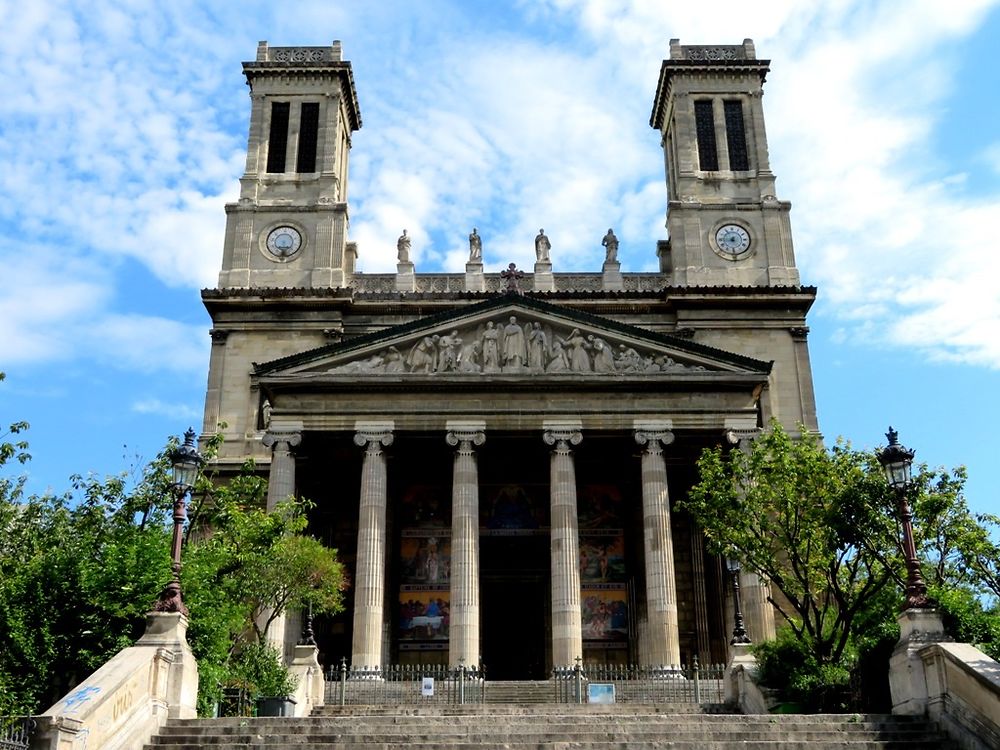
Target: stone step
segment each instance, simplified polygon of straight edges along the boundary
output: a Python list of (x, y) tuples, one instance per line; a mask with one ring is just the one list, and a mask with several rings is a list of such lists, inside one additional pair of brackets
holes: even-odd
[(939, 750), (950, 747), (944, 735), (925, 719), (884, 715), (727, 715), (704, 713), (670, 713), (667, 706), (548, 706), (323, 707), (312, 718), (235, 718), (170, 721), (147, 748), (154, 750), (234, 750), (300, 747), (352, 750), (411, 750), (492, 748), (566, 750), (594, 750), (666, 748), (677, 750), (725, 750), (736, 747), (781, 750), (804, 748), (842, 748), (848, 750)]

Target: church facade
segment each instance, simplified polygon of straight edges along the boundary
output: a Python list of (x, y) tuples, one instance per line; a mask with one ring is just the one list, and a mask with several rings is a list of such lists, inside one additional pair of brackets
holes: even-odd
[[(201, 295), (214, 324), (203, 433), (224, 432), (217, 466), (225, 476), (252, 457), (269, 478), (268, 507), (293, 493), (313, 500), (309, 531), (337, 549), (351, 576), (345, 613), (316, 622), (317, 640), (328, 665), (344, 656), (356, 667), (400, 663), (484, 664), (491, 678), (539, 678), (576, 660), (657, 665), (724, 661), (733, 621), (724, 561), (707, 553), (700, 529), (673, 505), (696, 482), (695, 460), (706, 446), (743, 444), (773, 417), (791, 431), (817, 427), (805, 319), (816, 290), (800, 284), (794, 260), (787, 202), (776, 198), (760, 99), (769, 61), (757, 58), (752, 41), (730, 46), (684, 46), (673, 39), (655, 91), (650, 124), (659, 134), (665, 158), (667, 238), (649, 238), (649, 252), (660, 260), (658, 273), (622, 272), (613, 231), (603, 237), (607, 260), (592, 273), (562, 273), (544, 231), (535, 238), (536, 262), (532, 271), (485, 272), (482, 239), (472, 230), (465, 273), (417, 273), (409, 257), (409, 237), (400, 236), (396, 274), (356, 272), (360, 248), (349, 239), (347, 190), (349, 150), (362, 121), (352, 71), (336, 41), (329, 47), (258, 47), (256, 60), (244, 64), (251, 104), (247, 162), (238, 202), (226, 206), (227, 226), (219, 285)], [(752, 638), (768, 637), (775, 627), (765, 583), (743, 574), (744, 611)], [(282, 638), (293, 645), (300, 631), (291, 615)]]

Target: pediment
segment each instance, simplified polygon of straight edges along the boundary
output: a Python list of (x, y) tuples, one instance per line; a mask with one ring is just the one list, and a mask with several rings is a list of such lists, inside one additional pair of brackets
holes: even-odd
[(510, 296), (439, 314), (257, 366), (256, 375), (343, 378), (451, 378), (548, 376), (581, 378), (634, 377), (719, 373), (767, 375), (771, 364), (538, 300)]

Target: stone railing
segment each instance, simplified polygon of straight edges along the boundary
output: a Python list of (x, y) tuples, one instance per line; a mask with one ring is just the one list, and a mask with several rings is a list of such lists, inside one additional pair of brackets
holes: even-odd
[[(415, 293), (454, 293), (467, 291), (465, 274), (428, 274), (414, 274)], [(559, 273), (552, 275), (556, 292), (599, 292), (605, 290), (603, 276), (599, 273)], [(396, 274), (359, 274), (354, 275), (348, 285), (359, 293), (393, 293), (397, 291)], [(623, 291), (653, 292), (661, 290), (668, 285), (668, 276), (660, 273), (622, 273)], [(506, 289), (506, 281), (497, 273), (483, 274), (486, 293), (500, 293)], [(522, 289), (532, 291), (534, 284), (534, 275), (526, 272), (521, 280)]]
[(32, 750), (68, 750), (87, 747), (108, 750), (130, 750), (143, 747), (168, 718), (191, 718), (195, 717), (198, 685), (197, 667), (186, 641), (187, 619), (178, 613), (149, 613), (145, 633), (134, 646), (122, 650), (61, 700), (36, 719), (37, 727), (31, 742)]
[(970, 644), (944, 642), (927, 645), (918, 652), (922, 661), (927, 697), (926, 713), (938, 723), (963, 748), (970, 750), (985, 750), (989, 748), (1000, 748), (1000, 664)]

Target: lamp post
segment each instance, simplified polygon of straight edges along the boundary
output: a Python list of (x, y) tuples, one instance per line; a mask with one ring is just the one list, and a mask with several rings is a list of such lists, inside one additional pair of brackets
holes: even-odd
[(732, 579), (732, 583), (734, 602), (734, 626), (733, 633), (730, 645), (748, 644), (752, 643), (745, 628), (741, 606), (739, 577), (741, 569), (740, 562), (733, 558), (726, 558), (726, 565)]
[(180, 580), (182, 531), (186, 516), (186, 496), (193, 489), (199, 470), (205, 461), (194, 446), (195, 432), (190, 427), (184, 437), (184, 443), (171, 452), (170, 457), (172, 465), (173, 481), (171, 486), (174, 496), (173, 511), (172, 562), (172, 579), (163, 589), (153, 607), (154, 612), (179, 612), (187, 616), (188, 611), (182, 600)]
[(902, 526), (903, 549), (907, 570), (906, 596), (904, 609), (917, 609), (928, 608), (933, 606), (927, 595), (926, 585), (923, 579), (913, 537), (912, 518), (911, 510), (907, 498), (907, 493), (911, 484), (911, 466), (916, 451), (901, 446), (898, 441), (898, 433), (890, 426), (886, 436), (888, 440), (888, 446), (877, 454), (878, 461), (882, 465), (889, 485), (895, 493)]

